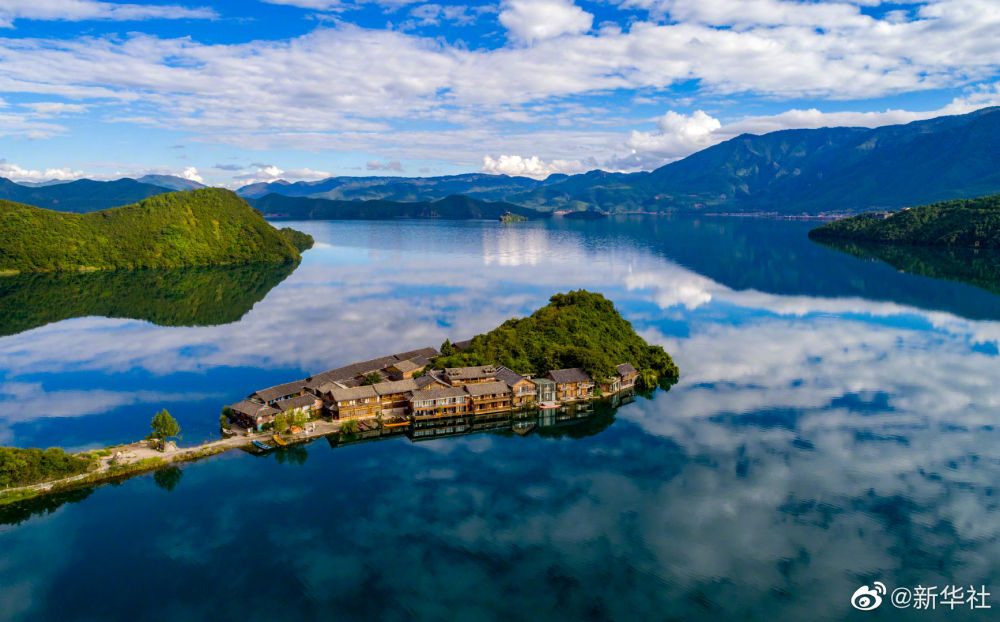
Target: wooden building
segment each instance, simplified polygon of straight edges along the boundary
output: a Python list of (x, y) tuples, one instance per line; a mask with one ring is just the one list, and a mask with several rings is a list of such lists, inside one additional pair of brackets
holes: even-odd
[(299, 396), (276, 401), (272, 406), (290, 416), (299, 413), (304, 413), (310, 418), (319, 415), (322, 411), (323, 403), (322, 399), (317, 396), (310, 393), (305, 393)]
[(624, 363), (617, 366), (617, 372), (620, 379), (620, 389), (626, 389), (633, 388), (636, 382), (638, 375), (638, 370), (632, 365), (628, 363)]
[(381, 412), (381, 400), (372, 386), (368, 385), (353, 387), (344, 387), (335, 383), (321, 386), (319, 391), (326, 399), (330, 413), (335, 419), (345, 419), (375, 417)]
[(481, 382), (467, 385), (463, 387), (470, 397), (470, 413), (479, 415), (511, 410), (512, 393), (510, 389), (506, 383), (498, 381), (492, 382)]
[(421, 371), (426, 367), (427, 363), (423, 360), (403, 360), (390, 365), (386, 369), (390, 377), (396, 380), (408, 379), (413, 377), (414, 373)]
[(451, 386), (461, 386), (482, 383), (496, 382), (498, 380), (497, 375), (497, 367), (492, 365), (451, 368), (445, 368), (445, 378)]
[(498, 380), (505, 383), (509, 388), (511, 392), (511, 403), (513, 408), (522, 408), (534, 403), (537, 396), (537, 387), (530, 379), (515, 372), (505, 367), (500, 366), (497, 371)]
[(377, 383), (371, 386), (379, 397), (381, 413), (385, 416), (400, 416), (408, 414), (410, 403), (410, 394), (418, 389), (417, 383), (412, 378), (408, 379)]
[(260, 390), (250, 395), (248, 399), (252, 401), (273, 406), (276, 402), (303, 395), (306, 391), (306, 380), (300, 380), (293, 382), (284, 384)]
[(449, 387), (445, 388), (431, 388), (412, 392), (410, 399), (410, 406), (412, 414), (415, 420), (434, 417), (462, 415), (468, 414), (469, 396), (463, 387)]
[(594, 381), (584, 372), (578, 368), (561, 369), (549, 371), (548, 377), (556, 383), (556, 397), (559, 402), (569, 402), (588, 399), (593, 396)]
[(441, 388), (448, 388), (451, 386), (443, 378), (443, 373), (433, 370), (431, 370), (414, 380), (419, 390), (423, 390)]
[(274, 421), (274, 416), (281, 411), (271, 406), (248, 400), (244, 400), (230, 406), (233, 422), (247, 430), (261, 430), (263, 426)]

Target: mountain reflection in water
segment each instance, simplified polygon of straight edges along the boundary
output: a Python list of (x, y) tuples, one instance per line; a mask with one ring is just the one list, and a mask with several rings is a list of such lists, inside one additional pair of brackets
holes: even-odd
[(162, 269), (114, 270), (28, 274), (0, 277), (0, 336), (11, 335), (51, 323), (77, 317), (96, 316), (142, 320), (161, 326), (213, 326), (237, 321), (296, 269), (297, 263), (262, 263), (242, 265)]

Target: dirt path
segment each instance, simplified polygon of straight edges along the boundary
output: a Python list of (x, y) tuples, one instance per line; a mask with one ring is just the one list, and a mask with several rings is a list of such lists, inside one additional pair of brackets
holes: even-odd
[[(33, 491), (43, 493), (54, 488), (62, 489), (74, 482), (90, 478), (88, 483), (99, 484), (101, 478), (93, 479), (95, 475), (106, 473), (109, 478), (117, 476), (112, 467), (127, 467), (151, 458), (159, 458), (164, 462), (152, 468), (158, 468), (166, 464), (196, 459), (251, 445), (254, 440), (270, 441), (272, 433), (248, 435), (244, 432), (219, 440), (192, 447), (178, 447), (173, 443), (169, 443), (166, 450), (162, 452), (153, 448), (145, 440), (128, 445), (112, 448), (110, 455), (101, 458), (97, 470), (65, 478), (0, 491), (0, 503), (6, 496), (28, 491)], [(287, 434), (280, 436), (289, 443), (294, 444), (308, 441), (337, 432), (340, 428), (342, 422), (319, 420), (311, 423), (311, 430), (292, 435)]]

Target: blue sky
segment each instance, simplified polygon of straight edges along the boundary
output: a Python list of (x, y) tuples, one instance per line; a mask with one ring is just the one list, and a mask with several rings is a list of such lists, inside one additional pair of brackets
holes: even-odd
[(478, 171), (536, 176), (592, 170), (649, 170), (744, 132), (838, 125), (877, 126), (966, 111), (1000, 103), (999, 11), (995, 0), (929, 0), (925, 2), (749, 0), (504, 0), (489, 2), (426, 2), (419, 0), (179, 0), (124, 3), (95, 0), (3, 0), (0, 4), (0, 176), (26, 181), (87, 176), (99, 179), (167, 172), (226, 186), (273, 179), (317, 179), (332, 175), (431, 175)]

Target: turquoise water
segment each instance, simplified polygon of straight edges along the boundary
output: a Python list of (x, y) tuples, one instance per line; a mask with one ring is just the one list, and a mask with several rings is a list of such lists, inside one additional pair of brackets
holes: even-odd
[(165, 406), (180, 419), (186, 445), (217, 437), (218, 408), (259, 388), (374, 356), (468, 337), (542, 305), (556, 291), (582, 287), (608, 295), (643, 336), (669, 350), (683, 371), (678, 385), (577, 424), (520, 435), (490, 432), (414, 443), (402, 438), (335, 448), (325, 441), (261, 458), (237, 451), (168, 472), (0, 510), (0, 620), (604, 619), (807, 620), (844, 619), (992, 619), (990, 610), (896, 610), (887, 601), (875, 612), (854, 611), (849, 599), (859, 586), (881, 580), (888, 588), (982, 584), (999, 593), (1000, 526), (995, 489), (1000, 481), (1000, 365), (1000, 297), (981, 286), (900, 272), (898, 268), (813, 244), (805, 236), (811, 224), (747, 219), (629, 218), (592, 223), (344, 222), (293, 223), (319, 242), (290, 276), (263, 279), (264, 290), (244, 297), (220, 287), (242, 316), (234, 322), (215, 305), (201, 317), (189, 304), (176, 323), (127, 304), (108, 317), (74, 317), (0, 337), (0, 444), (93, 448), (143, 437), (153, 412)]

